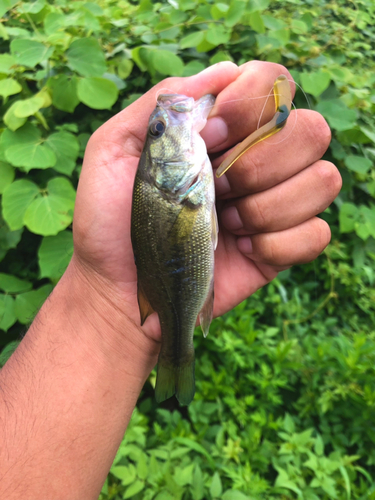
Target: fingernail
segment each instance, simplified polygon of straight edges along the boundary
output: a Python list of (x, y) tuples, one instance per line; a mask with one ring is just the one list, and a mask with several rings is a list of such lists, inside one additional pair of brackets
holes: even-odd
[(202, 131), (201, 134), (206, 144), (208, 151), (223, 144), (228, 138), (228, 127), (226, 123), (223, 118), (219, 117), (214, 117), (210, 119), (209, 118), (206, 125)]
[(215, 188), (216, 196), (221, 196), (226, 194), (230, 192), (231, 188), (227, 177), (224, 173), (220, 178), (214, 177), (215, 183)]
[(221, 215), (221, 219), (223, 224), (228, 230), (233, 231), (241, 229), (243, 226), (241, 219), (238, 212), (237, 208), (233, 206), (227, 208), (223, 211)]
[(237, 246), (240, 252), (244, 253), (245, 254), (251, 254), (253, 249), (252, 241), (251, 241), (250, 237), (246, 236), (247, 237), (241, 237), (237, 239)]

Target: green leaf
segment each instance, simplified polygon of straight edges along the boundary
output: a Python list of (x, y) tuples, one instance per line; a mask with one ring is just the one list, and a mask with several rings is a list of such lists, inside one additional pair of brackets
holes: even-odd
[(249, 24), (253, 30), (260, 34), (266, 33), (265, 32), (265, 28), (264, 23), (262, 17), (259, 12), (255, 11), (249, 15)]
[(14, 179), (15, 175), (15, 171), (13, 167), (10, 165), (6, 163), (0, 161), (0, 194), (2, 194), (6, 187), (12, 183)]
[(29, 116), (33, 115), (40, 109), (44, 106), (44, 99), (40, 96), (36, 95), (28, 99), (22, 100), (17, 101), (14, 111), (15, 116), (19, 118), (25, 118)]
[(352, 203), (343, 203), (340, 208), (339, 216), (340, 232), (342, 233), (346, 233), (354, 231), (355, 227), (355, 222), (357, 221), (359, 214), (358, 208)]
[(53, 285), (47, 284), (35, 290), (33, 290), (17, 295), (15, 301), (15, 314), (19, 322), (23, 324), (29, 324), (33, 319), (44, 302), (53, 289)]
[(318, 103), (316, 107), (316, 111), (320, 112), (327, 120), (330, 126), (336, 130), (340, 131), (345, 130), (352, 129), (356, 123), (356, 119), (357, 115), (355, 110), (349, 109), (339, 98), (334, 100), (324, 100)]
[(0, 290), (9, 293), (16, 293), (21, 292), (32, 289), (32, 284), (28, 281), (20, 279), (10, 274), (0, 273)]
[(131, 60), (127, 59), (122, 59), (117, 68), (119, 77), (125, 80), (131, 74), (134, 64)]
[(204, 496), (204, 486), (203, 475), (200, 466), (196, 464), (193, 475), (192, 488), (192, 494), (193, 500), (202, 500)]
[[(5, 347), (1, 352), (0, 355), (0, 367), (3, 367), (20, 343), (20, 341), (13, 341), (8, 344)], [(3, 313), (2, 309), (1, 311), (1, 306), (5, 307), (2, 301), (0, 303), (0, 317), (2, 317)]]
[(147, 52), (145, 48), (141, 46), (139, 46), (134, 48), (131, 52), (133, 61), (137, 64), (138, 68), (143, 72), (147, 70), (148, 68), (146, 54)]
[(4, 122), (10, 130), (15, 131), (22, 127), (24, 125), (27, 120), (27, 118), (21, 118), (16, 116), (15, 112), (17, 108), (18, 104), (18, 100), (10, 106), (6, 112), (3, 117)]
[(214, 462), (211, 456), (203, 446), (189, 438), (181, 437), (175, 437), (174, 441), (188, 447), (193, 450), (205, 456), (209, 463), (214, 466)]
[(48, 236), (43, 238), (41, 245), (38, 251), (38, 259), (40, 270), (40, 278), (49, 278), (53, 280), (59, 279), (65, 271), (70, 261), (73, 254), (73, 239), (72, 232), (65, 230), (54, 236)]
[(295, 426), (293, 418), (289, 415), (287, 412), (284, 418), (283, 427), (289, 434), (292, 434), (295, 430)]
[(214, 46), (227, 43), (228, 42), (230, 38), (230, 34), (228, 30), (223, 26), (221, 25), (211, 24), (208, 29), (206, 33), (206, 38), (207, 42), (208, 42)]
[(122, 498), (125, 499), (131, 498), (143, 490), (145, 485), (143, 481), (137, 480), (127, 488)]
[(20, 13), (24, 12), (28, 13), (35, 14), (39, 13), (44, 7), (46, 2), (44, 1), (46, 0), (35, 0), (37, 1), (29, 2), (30, 3), (23, 2), (20, 7)]
[(222, 493), (222, 485), (220, 477), (218, 473), (219, 472), (215, 472), (213, 476), (210, 488), (210, 493), (212, 497), (213, 498), (220, 497)]
[(56, 157), (56, 162), (53, 167), (56, 171), (70, 176), (74, 169), (79, 151), (79, 143), (76, 137), (70, 133), (65, 131), (61, 131), (50, 135), (47, 139), (45, 144), (53, 151)]
[(127, 485), (133, 482), (136, 478), (135, 470), (132, 470), (130, 467), (126, 466), (118, 465), (120, 466), (112, 466), (110, 470), (111, 473), (117, 478), (121, 480), (122, 484), (126, 486)]
[(246, 495), (238, 490), (230, 489), (231, 490), (226, 490), (222, 496), (222, 500), (250, 500), (250, 498)]
[(189, 63), (185, 65), (182, 75), (183, 76), (191, 76), (196, 74), (204, 70), (206, 68), (205, 67), (201, 62), (197, 61), (190, 61)]
[(66, 112), (73, 113), (76, 107), (80, 102), (77, 94), (77, 90), (78, 78), (75, 76), (70, 76), (63, 74), (61, 74), (48, 80), (48, 85), (51, 90), (52, 96), (52, 103), (56, 108)]
[(77, 90), (78, 96), (81, 102), (94, 109), (104, 109), (111, 108), (116, 101), (118, 96), (118, 89), (114, 83), (105, 78), (93, 77), (88, 78), (83, 78), (79, 80)]
[(143, 452), (140, 456), (136, 465), (137, 474), (140, 479), (145, 481), (147, 477), (149, 472), (147, 455)]
[(289, 489), (294, 492), (298, 495), (301, 495), (301, 491), (298, 487), (296, 483), (290, 479), (287, 473), (284, 469), (281, 468), (277, 468), (279, 474), (276, 479), (275, 486), (276, 487)]
[(23, 227), (24, 223), (23, 221), (24, 215), (29, 205), (39, 194), (39, 189), (37, 185), (30, 181), (25, 179), (17, 180), (4, 189), (2, 200), (3, 217), (11, 230), (17, 230)]
[(45, 236), (55, 235), (70, 225), (72, 221), (75, 197), (75, 190), (69, 181), (66, 178), (58, 177), (49, 181), (46, 192), (33, 200), (26, 210), (24, 217), (24, 223), (31, 232)]
[(152, 64), (155, 70), (164, 75), (176, 76), (180, 76), (182, 74), (184, 65), (182, 59), (176, 55), (169, 51), (165, 50), (153, 50), (150, 55)]
[(348, 155), (344, 160), (345, 165), (351, 170), (364, 175), (365, 174), (370, 170), (372, 166), (372, 162), (369, 159), (362, 156), (352, 155)]
[(362, 204), (359, 209), (359, 217), (355, 224), (355, 229), (356, 233), (361, 239), (366, 240), (370, 236), (375, 237), (375, 205), (370, 208)]
[(308, 73), (304, 72), (300, 75), (302, 87), (305, 92), (310, 94), (316, 97), (323, 93), (328, 87), (330, 83), (331, 78), (329, 73), (323, 70), (319, 70), (313, 73)]
[(41, 143), (41, 135), (39, 129), (28, 123), (16, 131), (5, 130), (1, 138), (0, 145), (5, 148), (5, 159), (14, 166), (23, 167), (28, 171), (33, 168), (38, 168), (43, 169), (53, 166), (56, 162), (56, 157), (52, 150)]
[(65, 15), (58, 12), (49, 12), (44, 19), (44, 29), (46, 34), (48, 35), (52, 35), (59, 31), (62, 27), (63, 29), (65, 25), (66, 16)]
[(18, 93), (22, 91), (22, 86), (15, 80), (11, 78), (6, 78), (8, 79), (0, 80), (0, 95), (4, 97), (5, 98), (11, 95), (17, 94)]
[(245, 10), (246, 4), (247, 2), (243, 0), (231, 0), (230, 6), (227, 14), (225, 20), (225, 26), (230, 27), (232, 27), (238, 23), (241, 19)]
[(319, 435), (318, 435), (315, 440), (314, 448), (316, 455), (321, 456), (324, 454), (324, 443), (322, 437)]
[(0, 294), (0, 329), (6, 331), (14, 324), (17, 320), (15, 313), (15, 302), (13, 296)]
[(17, 64), (15, 58), (9, 54), (0, 54), (0, 74), (9, 74), (13, 72), (15, 68), (11, 68)]
[(11, 53), (15, 58), (17, 63), (21, 65), (27, 66), (33, 68), (39, 63), (47, 59), (53, 54), (54, 48), (45, 46), (41, 43), (34, 40), (28, 39), (13, 39), (10, 45)]
[(21, 238), (23, 230), (10, 231), (6, 224), (0, 219), (1, 224), (0, 225), (0, 261), (3, 259), (9, 249), (16, 248)]
[(27, 172), (33, 168), (43, 169), (51, 167), (56, 163), (56, 157), (52, 150), (42, 144), (34, 143), (25, 143), (21, 145), (10, 146), (5, 152), (7, 160), (13, 165), (19, 167), (24, 167)]
[(18, 3), (18, 0), (0, 0), (0, 18), (2, 18), (6, 12), (12, 8), (12, 7)]
[[(81, 75), (87, 77), (101, 77), (106, 70), (106, 63), (104, 54), (98, 42), (95, 38), (83, 38), (75, 40), (71, 45), (66, 53), (69, 65), (71, 68)], [(96, 109), (104, 109), (102, 108), (93, 108)]]
[(199, 43), (203, 41), (204, 37), (204, 33), (201, 31), (196, 31), (184, 37), (180, 40), (180, 47), (183, 49), (194, 47), (196, 47)]
[(307, 33), (309, 30), (307, 25), (304, 21), (297, 19), (292, 19), (291, 25), (291, 29), (294, 33), (298, 34)]

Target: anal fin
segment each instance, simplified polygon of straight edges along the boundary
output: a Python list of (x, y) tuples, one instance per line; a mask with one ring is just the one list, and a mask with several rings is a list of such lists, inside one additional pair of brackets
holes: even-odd
[(140, 284), (139, 280), (138, 279), (137, 288), (137, 295), (140, 312), (141, 320), (141, 326), (143, 325), (149, 315), (153, 313), (154, 311), (151, 306)]
[(207, 337), (209, 330), (210, 325), (212, 321), (213, 315), (214, 291), (214, 279), (212, 278), (209, 291), (205, 302), (199, 314), (200, 325), (202, 329), (204, 337)]

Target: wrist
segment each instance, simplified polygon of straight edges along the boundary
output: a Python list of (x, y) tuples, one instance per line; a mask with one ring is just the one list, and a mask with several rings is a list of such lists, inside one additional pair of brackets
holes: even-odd
[(74, 255), (66, 271), (54, 290), (53, 295), (65, 304), (65, 317), (70, 326), (74, 340), (82, 344), (88, 350), (88, 355), (105, 363), (112, 367), (116, 367), (141, 380), (143, 384), (156, 363), (159, 350), (160, 343), (145, 335), (142, 329), (125, 312), (125, 301), (118, 289), (90, 269), (85, 269)]

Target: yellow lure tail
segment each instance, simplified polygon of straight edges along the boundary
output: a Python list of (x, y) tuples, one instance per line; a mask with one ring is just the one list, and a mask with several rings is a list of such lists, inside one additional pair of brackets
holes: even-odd
[(292, 100), (290, 86), (288, 80), (285, 75), (280, 75), (276, 80), (273, 87), (275, 102), (275, 114), (270, 122), (264, 125), (254, 132), (243, 141), (235, 147), (231, 154), (227, 157), (224, 160), (216, 171), (216, 177), (219, 178), (246, 152), (254, 145), (275, 134), (284, 127), (291, 110), (291, 106)]

